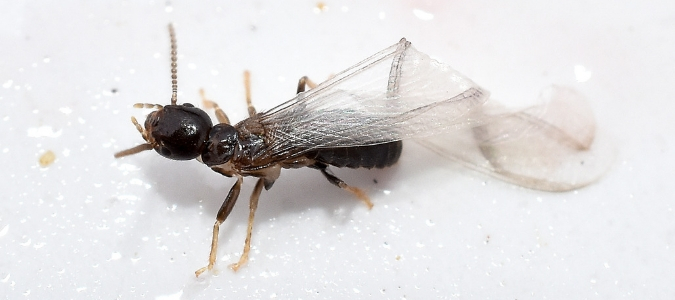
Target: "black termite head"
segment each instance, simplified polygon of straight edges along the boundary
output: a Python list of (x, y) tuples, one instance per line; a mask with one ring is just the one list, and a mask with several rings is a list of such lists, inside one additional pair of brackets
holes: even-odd
[(181, 105), (169, 105), (150, 113), (147, 117), (145, 123), (145, 131), (147, 135), (147, 141), (157, 153), (167, 158), (175, 160), (191, 160), (201, 155), (204, 150), (212, 123), (208, 115), (202, 110), (188, 103)]
[(143, 128), (134, 117), (130, 119), (142, 136), (146, 143), (119, 152), (115, 154), (115, 158), (126, 156), (153, 149), (162, 156), (175, 160), (188, 160), (196, 158), (204, 151), (206, 143), (212, 123), (208, 115), (202, 110), (188, 103), (181, 105), (169, 105), (165, 106), (139, 103), (133, 106), (137, 108), (157, 108), (147, 116)]
[[(201, 156), (201, 161), (208, 166), (214, 166), (228, 162), (233, 156), (239, 143), (237, 130), (231, 125), (222, 123), (214, 126), (206, 112), (188, 103), (181, 105), (169, 105), (162, 107), (158, 105), (151, 105), (158, 108), (147, 116), (143, 128), (138, 123), (135, 118), (131, 119), (147, 143), (122, 151), (115, 154), (117, 158), (152, 149), (162, 156), (174, 160), (190, 160)], [(136, 107), (148, 107), (150, 104), (137, 104)]]

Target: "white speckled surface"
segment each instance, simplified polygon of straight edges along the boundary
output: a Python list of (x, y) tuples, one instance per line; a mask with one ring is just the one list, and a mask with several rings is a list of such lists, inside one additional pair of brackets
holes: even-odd
[[(381, 299), (568, 299), (673, 298), (675, 226), (673, 175), (675, 122), (673, 118), (672, 84), (675, 80), (675, 5), (668, 1), (634, 4), (574, 1), (555, 3), (535, 1), (482, 2), (437, 1), (326, 1), (322, 12), (317, 1), (257, 1), (249, 2), (79, 1), (63, 2), (16, 1), (0, 4), (0, 165), (0, 191), (0, 294), (9, 299), (177, 298)], [(174, 21), (178, 36), (180, 102), (196, 102), (201, 87), (236, 120), (246, 117), (241, 71), (251, 69), (254, 104), (263, 110), (292, 97), (298, 77), (324, 78), (406, 37), (416, 48), (456, 68), (505, 102), (533, 98), (549, 84), (571, 85), (589, 97), (601, 127), (616, 140), (619, 155), (613, 169), (599, 183), (572, 193), (555, 194), (526, 190), (452, 166), (420, 148), (407, 147), (399, 166), (381, 171), (336, 171), (345, 180), (368, 190), (376, 206), (370, 211), (349, 195), (331, 186), (313, 170), (285, 170), (273, 189), (261, 195), (250, 265), (233, 274), (226, 266), (238, 258), (244, 238), (248, 198), (254, 180), (246, 181), (241, 200), (221, 230), (218, 274), (195, 279), (192, 272), (206, 263), (214, 216), (232, 182), (195, 162), (172, 162), (150, 152), (115, 161), (113, 153), (142, 141), (128, 119), (143, 113), (130, 107), (135, 102), (166, 103), (170, 97), (167, 24)], [(54, 163), (42, 169), (37, 161), (48, 149), (56, 153)]]

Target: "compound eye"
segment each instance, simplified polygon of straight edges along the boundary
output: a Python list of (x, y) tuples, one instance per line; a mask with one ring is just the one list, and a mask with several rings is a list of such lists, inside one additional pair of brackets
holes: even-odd
[(172, 153), (171, 150), (164, 146), (159, 146), (156, 151), (161, 155), (165, 157), (170, 158), (172, 157)]

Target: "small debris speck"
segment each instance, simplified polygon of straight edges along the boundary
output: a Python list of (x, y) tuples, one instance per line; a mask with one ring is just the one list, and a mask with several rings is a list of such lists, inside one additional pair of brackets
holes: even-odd
[(46, 167), (50, 165), (55, 161), (56, 157), (53, 151), (49, 150), (47, 151), (39, 157), (39, 163), (41, 167)]

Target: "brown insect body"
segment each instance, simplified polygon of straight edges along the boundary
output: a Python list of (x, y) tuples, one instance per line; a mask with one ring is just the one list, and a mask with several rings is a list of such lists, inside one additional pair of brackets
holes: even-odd
[[(132, 120), (148, 143), (117, 153), (116, 157), (126, 156), (145, 150), (153, 149), (159, 154), (167, 158), (177, 160), (188, 160), (197, 158), (216, 172), (229, 177), (237, 177), (238, 181), (231, 189), (218, 213), (214, 231), (211, 254), (208, 266), (197, 271), (197, 276), (214, 265), (219, 225), (225, 220), (231, 211), (238, 197), (242, 177), (249, 176), (260, 178), (251, 198), (251, 214), (249, 218), (249, 228), (244, 253), (239, 262), (231, 267), (236, 270), (247, 261), (253, 218), (261, 186), (270, 189), (280, 174), (281, 168), (294, 168), (309, 167), (317, 169), (333, 184), (354, 194), (372, 208), (372, 205), (364, 192), (348, 185), (328, 171), (328, 165), (352, 168), (381, 168), (390, 166), (398, 161), (402, 148), (402, 142), (398, 141), (365, 146), (310, 149), (292, 148), (272, 156), (264, 155), (276, 137), (267, 133), (266, 126), (260, 123), (258, 113), (232, 127), (224, 117), (219, 124), (213, 125), (207, 113), (189, 103), (181, 105), (153, 106), (159, 108), (147, 116), (143, 130), (133, 118)], [(300, 82), (299, 90), (304, 89), (304, 77)], [(219, 114), (225, 114), (217, 108)]]
[[(209, 265), (197, 271), (197, 276), (203, 272), (212, 269), (215, 263), (219, 226), (229, 215), (238, 197), (243, 177), (249, 176), (259, 178), (250, 200), (250, 207), (249, 223), (244, 251), (238, 263), (231, 266), (235, 270), (247, 262), (254, 214), (262, 187), (269, 190), (278, 178), (282, 168), (293, 168), (310, 167), (319, 170), (333, 184), (355, 195), (372, 208), (372, 204), (365, 193), (359, 189), (348, 185), (330, 172), (328, 166), (355, 168), (384, 168), (398, 162), (402, 148), (402, 141), (375, 142), (362, 146), (328, 147), (289, 147), (277, 150), (273, 145), (279, 140), (287, 137), (275, 134), (277, 124), (273, 122), (266, 123), (260, 118), (266, 114), (256, 113), (250, 100), (249, 74), (245, 72), (245, 81), (250, 117), (232, 126), (225, 113), (213, 102), (203, 99), (205, 104), (215, 109), (219, 123), (214, 125), (207, 113), (189, 103), (177, 105), (176, 47), (174, 29), (169, 25), (171, 39), (172, 79), (173, 91), (170, 105), (136, 104), (135, 107), (156, 108), (147, 116), (143, 128), (132, 116), (132, 121), (147, 143), (116, 153), (115, 157), (121, 157), (152, 149), (162, 156), (174, 160), (185, 160), (198, 159), (216, 172), (229, 177), (236, 177), (237, 181), (231, 189), (217, 215), (214, 227)], [(316, 85), (303, 76), (298, 83), (298, 94), (304, 92), (307, 85), (312, 89)]]
[[(306, 151), (306, 149), (290, 149), (286, 152), (273, 156), (261, 156), (262, 152), (266, 151), (268, 143), (272, 142), (273, 137), (266, 135), (265, 126), (259, 122), (255, 115), (233, 126), (222, 123), (208, 129), (200, 127), (211, 122), (205, 114), (191, 114), (194, 119), (190, 122), (184, 118), (183, 109), (170, 111), (181, 111), (180, 116), (172, 117), (170, 113), (164, 113), (164, 121), (153, 127), (153, 132), (167, 132), (173, 130), (177, 134), (164, 134), (152, 137), (161, 145), (177, 141), (185, 141), (186, 143), (177, 147), (185, 152), (201, 153), (201, 161), (217, 172), (230, 177), (237, 175), (264, 178), (266, 190), (270, 188), (279, 175), (278, 168), (293, 168), (310, 167), (324, 170), (328, 164), (337, 167), (358, 168), (384, 168), (395, 164), (399, 159), (402, 149), (401, 141), (366, 146), (325, 148)], [(189, 138), (183, 138), (185, 132), (189, 132), (197, 128), (208, 133), (202, 134), (193, 133), (194, 136), (209, 136), (199, 143)], [(165, 155), (162, 147), (154, 147), (159, 154), (171, 159), (175, 158)], [(151, 113), (147, 120), (155, 119), (150, 116), (160, 111)], [(163, 107), (168, 108), (176, 105)]]

